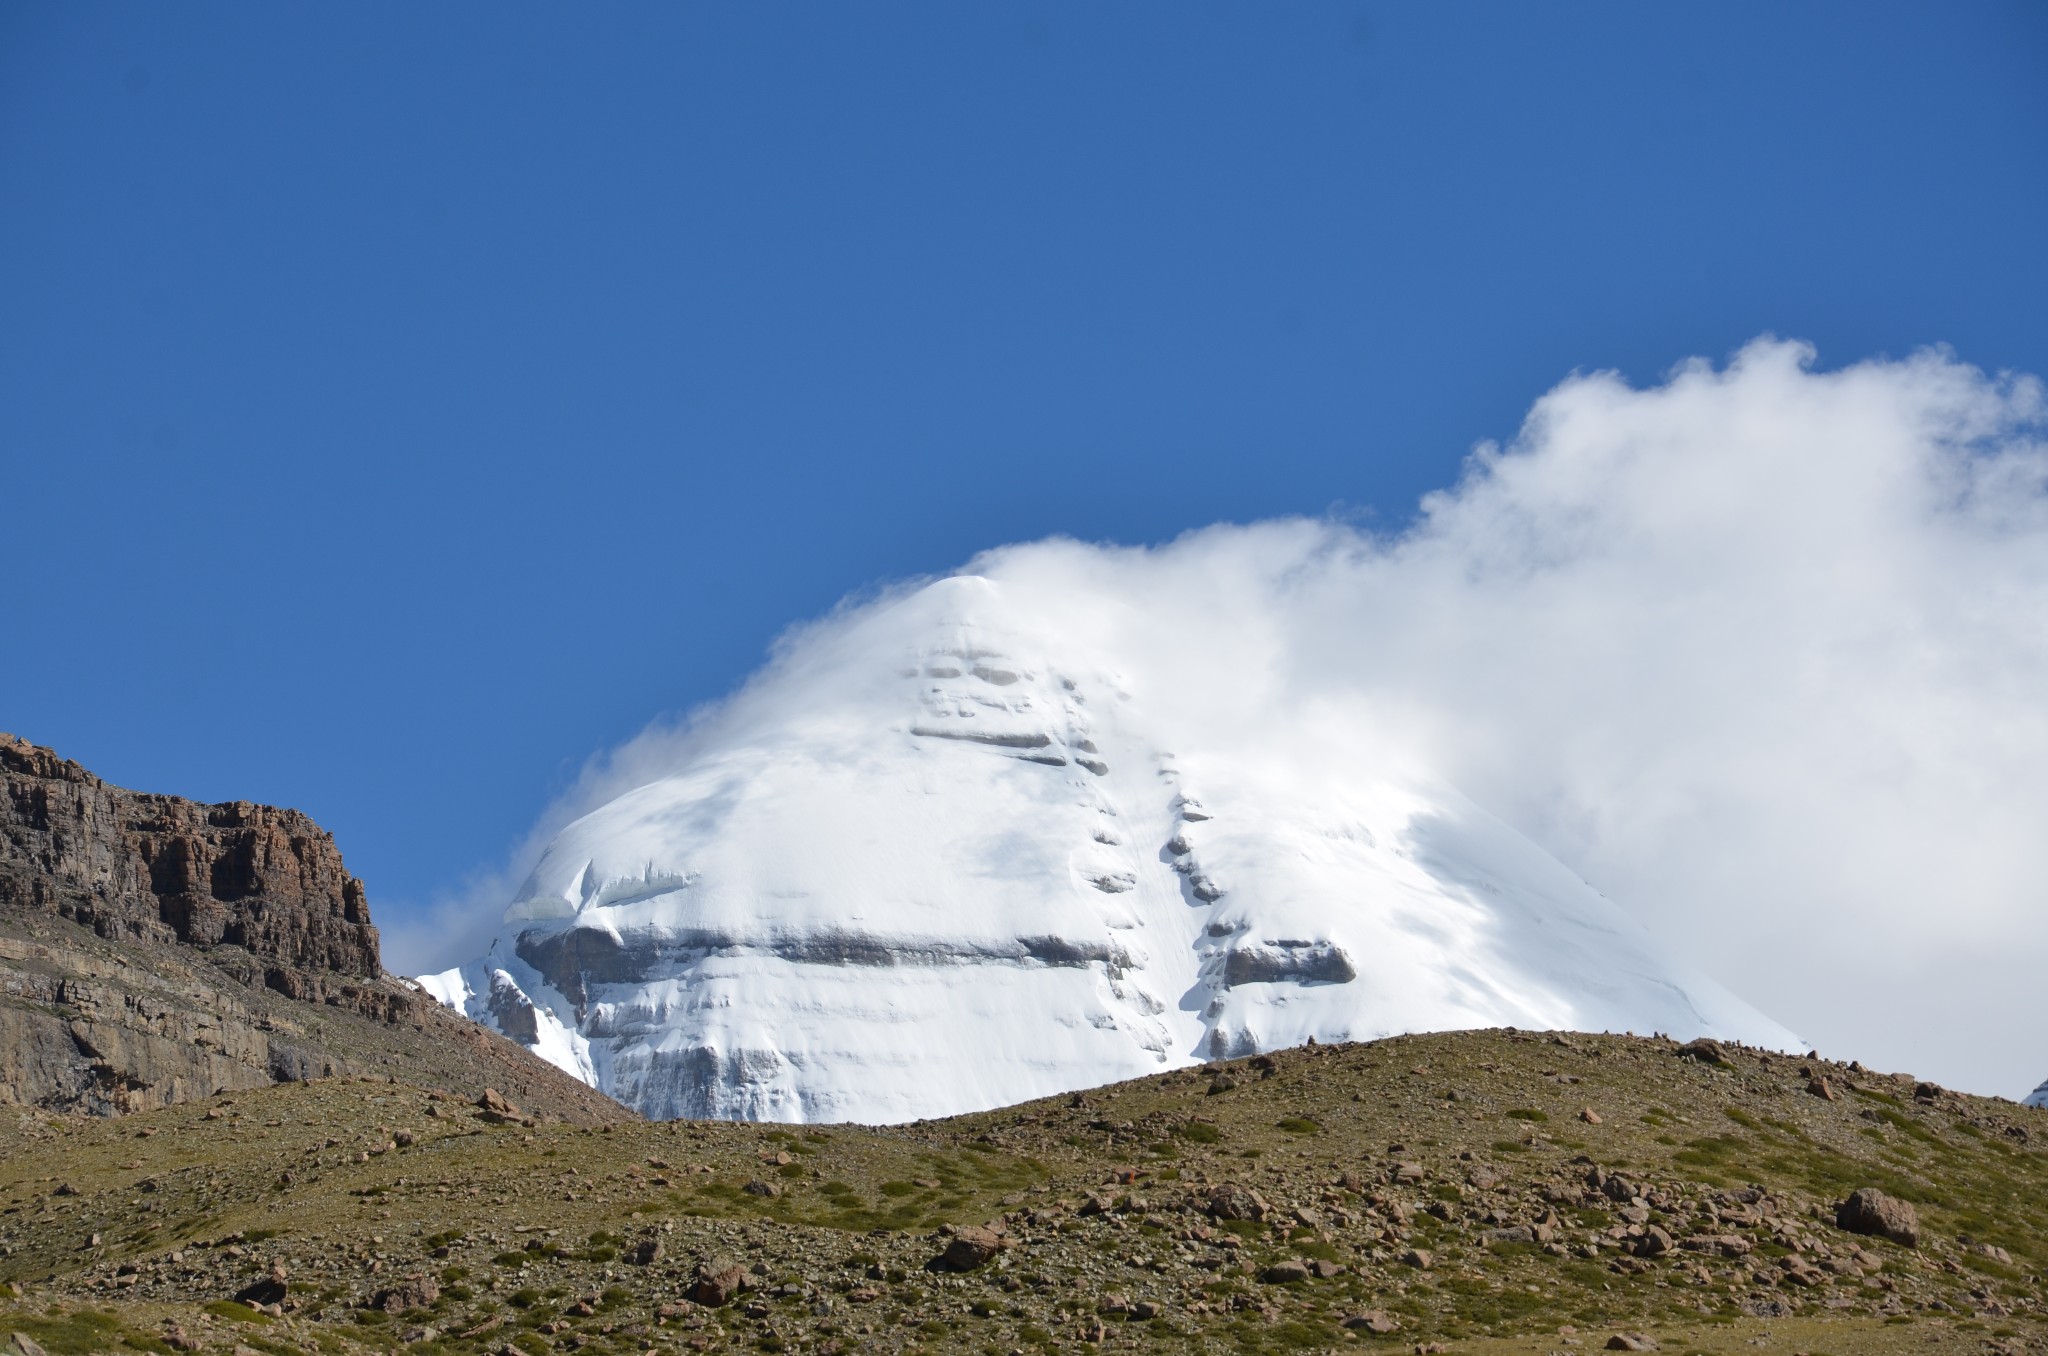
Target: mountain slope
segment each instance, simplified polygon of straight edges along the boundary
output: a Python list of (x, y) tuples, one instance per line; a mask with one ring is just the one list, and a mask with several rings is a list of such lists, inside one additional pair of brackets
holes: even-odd
[(649, 1115), (881, 1123), (985, 1108), (1200, 1061), (1319, 1041), (1490, 1025), (1711, 1034), (1784, 1048), (1797, 1038), (1660, 951), (1619, 911), (1539, 849), (1450, 789), (1320, 741), (1315, 710), (1301, 710), (1296, 748), (1230, 740), (1211, 714), (1187, 710), (1170, 679), (1123, 672), (1113, 638), (1080, 639), (1056, 617), (1028, 615), (987, 578), (950, 578), (804, 640), (690, 737), (673, 770), (566, 827), (545, 850), (487, 957), (421, 982), (433, 993)]
[(626, 1111), (517, 1046), (449, 1015), (408, 981), (384, 974), (362, 883), (349, 875), (331, 836), (300, 812), (241, 802), (211, 805), (112, 787), (77, 764), (11, 735), (0, 735), (0, 1103), (103, 1115), (137, 1112), (277, 1082), (337, 1076), (392, 1076), (471, 1095), (493, 1086), (537, 1113), (587, 1122), (624, 1120)]
[(2026, 1106), (2048, 1108), (2048, 1081), (2044, 1081), (2024, 1102)]
[[(1644, 1334), (1669, 1353), (2033, 1356), (2048, 1332), (2048, 1114), (1839, 1063), (1639, 1039), (1482, 1031), (1286, 1051), (946, 1121), (882, 1128), (629, 1122), (609, 1130), (494, 1125), (417, 1088), (332, 1081), (268, 1088), (119, 1124), (37, 1114), (0, 1117), (0, 1334), (23, 1331), (54, 1355), (162, 1349), (177, 1334), (209, 1351), (491, 1353), (1126, 1351), (1262, 1354), (1439, 1350), (1541, 1356), (1608, 1349), (1615, 1333)], [(1842, 1227), (1839, 1204), (1872, 1187), (1912, 1210), (1912, 1243)], [(978, 1225), (996, 1235), (996, 1255), (961, 1272), (937, 1261)]]

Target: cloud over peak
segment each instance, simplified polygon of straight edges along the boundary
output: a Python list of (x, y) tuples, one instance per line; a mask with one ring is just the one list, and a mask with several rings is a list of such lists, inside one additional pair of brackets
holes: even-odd
[[(1414, 522), (1395, 534), (1309, 519), (1207, 527), (1155, 548), (1047, 541), (990, 550), (967, 567), (1000, 582), (1010, 603), (1071, 634), (1187, 727), (1260, 756), (1273, 776), (1340, 780), (1363, 762), (1423, 767), (1515, 825), (1764, 1010), (1836, 1053), (2016, 1096), (2048, 1070), (2048, 908), (2048, 449), (2039, 381), (1984, 373), (1938, 349), (1821, 372), (1806, 345), (1765, 338), (1718, 366), (1694, 359), (1645, 389), (1605, 372), (1571, 377), (1540, 399), (1511, 444), (1478, 448), (1457, 484), (1426, 497)], [(535, 832), (535, 848), (565, 821), (690, 756), (694, 725), (659, 726), (599, 762)], [(741, 719), (855, 634), (860, 616), (903, 597), (911, 584), (791, 631), (758, 679), (719, 708), (718, 721)]]

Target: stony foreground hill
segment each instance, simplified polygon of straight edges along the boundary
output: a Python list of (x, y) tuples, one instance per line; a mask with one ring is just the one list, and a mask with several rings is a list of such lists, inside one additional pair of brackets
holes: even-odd
[(471, 1095), (490, 1085), (520, 1098), (536, 1114), (599, 1122), (631, 1114), (505, 1040), (451, 1016), (409, 982), (384, 974), (362, 883), (349, 875), (330, 835), (298, 811), (240, 802), (212, 805), (115, 788), (46, 748), (0, 733), (0, 1104), (113, 1116), (286, 1081), (370, 1073)]
[(519, 1125), (516, 1111), (379, 1080), (325, 1079), (253, 1090), (107, 1122), (17, 1110), (0, 1127), (0, 1332), (24, 1351), (612, 1353), (711, 1351), (1292, 1351), (2012, 1353), (2048, 1350), (2048, 1113), (1833, 1063), (1667, 1040), (1476, 1031), (1285, 1051), (942, 1121), (876, 1129), (705, 1122)]

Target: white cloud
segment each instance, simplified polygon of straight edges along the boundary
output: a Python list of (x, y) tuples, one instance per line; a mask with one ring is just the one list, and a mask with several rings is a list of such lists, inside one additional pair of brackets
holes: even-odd
[[(992, 550), (970, 566), (1118, 662), (1186, 727), (1259, 746), (1317, 776), (1342, 775), (1348, 760), (1419, 760), (1534, 838), (1757, 1005), (1838, 1055), (2018, 1097), (2048, 1071), (2048, 666), (2048, 460), (2038, 382), (1987, 376), (1938, 351), (1818, 373), (1805, 346), (1761, 339), (1721, 369), (1693, 361), (1644, 391), (1606, 374), (1572, 378), (1540, 400), (1512, 445), (1478, 450), (1459, 485), (1427, 498), (1416, 524), (1394, 537), (1308, 520), (1207, 528), (1155, 549), (1047, 541)], [(529, 857), (563, 822), (687, 758), (695, 725), (655, 729), (604, 759), (534, 832)], [(782, 681), (753, 684), (720, 710), (725, 721), (773, 718), (763, 705), (802, 697), (790, 673), (824, 667), (870, 602), (790, 633), (769, 667)]]

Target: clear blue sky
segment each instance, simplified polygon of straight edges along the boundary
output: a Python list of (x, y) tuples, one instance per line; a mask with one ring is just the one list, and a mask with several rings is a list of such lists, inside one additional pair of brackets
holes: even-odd
[(1146, 543), (1213, 521), (1336, 510), (1398, 525), (1480, 438), (1509, 436), (1530, 400), (1573, 368), (1616, 367), (1640, 380), (1768, 330), (1813, 339), (1827, 364), (1942, 342), (1977, 364), (2048, 372), (2048, 9), (2040, 4), (1520, 4), (39, 4), (0, 5), (0, 724), (136, 788), (298, 805), (330, 827), (387, 917), (495, 863), (588, 754), (735, 684), (781, 627), (875, 581), (949, 568), (983, 547), (1053, 533)]

